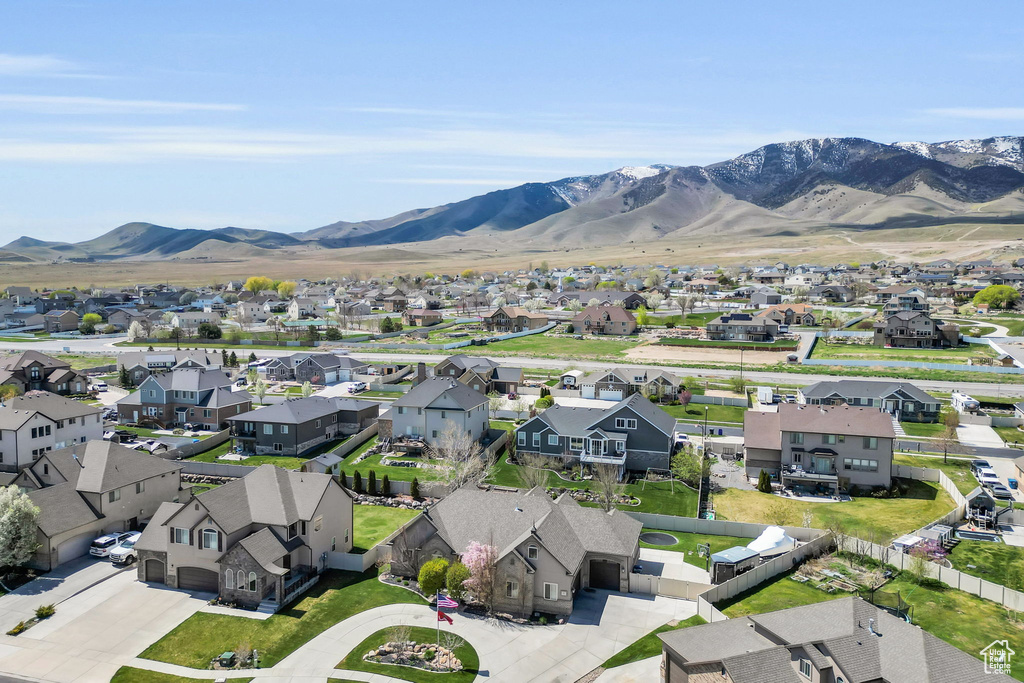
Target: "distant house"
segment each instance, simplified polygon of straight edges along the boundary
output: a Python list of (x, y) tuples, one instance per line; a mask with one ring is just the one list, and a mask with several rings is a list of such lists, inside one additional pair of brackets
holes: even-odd
[(133, 384), (138, 385), (151, 374), (165, 372), (181, 368), (206, 368), (215, 369), (220, 368), (223, 360), (221, 354), (197, 350), (172, 350), (129, 352), (118, 354), (117, 359), (118, 370), (126, 369)]
[(120, 307), (110, 311), (107, 317), (107, 324), (119, 330), (124, 331), (128, 330), (132, 322), (137, 321), (141, 324), (150, 321), (146, 314), (134, 308), (128, 308)]
[(193, 311), (175, 312), (170, 321), (171, 326), (187, 330), (192, 330), (197, 329), (200, 324), (207, 323), (219, 325), (221, 321), (220, 315), (214, 312)]
[(18, 354), (7, 356), (0, 356), (0, 385), (13, 385), (23, 392), (42, 390), (62, 395), (83, 394), (89, 392), (89, 380), (83, 373), (72, 369), (70, 363), (62, 361), (35, 351), (25, 351)]
[(304, 398), (287, 399), (282, 403), (264, 407), (227, 418), (235, 444), (244, 452), (260, 455), (300, 456), (330, 441), (353, 434), (371, 425), (378, 416), (379, 406), (376, 402), (346, 398), (334, 398), (312, 396)]
[(620, 306), (629, 310), (633, 310), (646, 305), (646, 301), (640, 293), (602, 289), (589, 291), (582, 290), (557, 292), (552, 294), (548, 297), (548, 303), (555, 306), (565, 306), (574, 301), (578, 301), (585, 306), (589, 306), (592, 301), (596, 299), (599, 305)]
[(345, 553), (352, 549), (353, 497), (331, 475), (287, 470), (266, 464), (243, 477), (202, 493), (187, 504), (170, 502), (161, 506), (137, 543), (139, 580), (185, 590), (212, 592), (226, 602), (273, 614), (313, 585), (313, 579), (328, 566), (330, 552)]
[(853, 290), (849, 287), (845, 285), (833, 284), (822, 284), (811, 287), (808, 293), (808, 298), (813, 301), (819, 301), (831, 303), (847, 302), (851, 301), (855, 298)]
[(489, 332), (502, 334), (509, 333), (514, 333), (541, 328), (548, 324), (548, 316), (542, 313), (529, 311), (524, 308), (509, 306), (502, 306), (483, 318), (484, 328)]
[(767, 342), (773, 341), (778, 332), (779, 323), (772, 318), (758, 315), (756, 317), (748, 313), (737, 313), (724, 314), (707, 323), (706, 332), (709, 339), (717, 340)]
[(109, 441), (92, 440), (85, 443), (45, 453), (16, 477), (12, 484), (27, 490), (31, 500), (40, 510), (37, 533), (38, 549), (29, 565), (46, 571), (87, 554), (92, 541), (99, 535), (138, 529), (150, 520), (162, 503), (190, 499), (190, 489), (182, 490), (180, 479), (181, 464), (146, 455)]
[(763, 307), (782, 303), (782, 295), (773, 290), (767, 289), (759, 289), (751, 294), (750, 299), (751, 305), (755, 307)]
[(780, 325), (815, 326), (817, 322), (813, 308), (806, 304), (781, 304), (771, 306), (757, 313), (753, 318), (761, 320), (771, 320)]
[(522, 367), (504, 366), (491, 359), (467, 356), (463, 354), (456, 354), (445, 359), (435, 366), (433, 374), (437, 377), (454, 378), (475, 390), (485, 394), (493, 392), (504, 394), (517, 392), (524, 379)]
[(747, 478), (757, 478), (762, 468), (787, 487), (805, 491), (835, 494), (839, 489), (847, 490), (851, 487), (888, 487), (891, 483), (891, 469), (895, 436), (892, 417), (878, 408), (870, 407), (781, 404), (776, 412), (747, 411), (744, 415), (745, 466)]
[(631, 335), (636, 333), (637, 327), (636, 320), (632, 313), (620, 306), (602, 305), (588, 307), (577, 313), (572, 322), (574, 332), (578, 334), (605, 335)]
[(119, 423), (150, 423), (165, 428), (177, 428), (190, 424), (200, 429), (217, 430), (225, 428), (229, 417), (250, 411), (252, 398), (246, 391), (233, 392), (231, 380), (220, 370), (196, 368), (183, 368), (168, 372), (153, 374), (146, 378), (135, 392), (117, 401)]
[(897, 417), (898, 421), (933, 423), (938, 421), (942, 405), (939, 400), (908, 382), (856, 380), (838, 380), (818, 382), (798, 389), (797, 398), (798, 403), (810, 405), (838, 405), (845, 404), (856, 407), (875, 407)]
[(313, 299), (302, 297), (298, 297), (291, 300), (287, 307), (287, 311), (289, 319), (294, 320), (299, 320), (305, 318), (312, 318), (321, 317), (325, 314), (325, 310)]
[(403, 311), (402, 318), (404, 324), (410, 326), (426, 327), (438, 324), (442, 322), (443, 318), (442, 314), (437, 310), (409, 308)]
[(408, 306), (408, 300), (404, 294), (398, 293), (386, 297), (381, 301), (381, 305), (384, 310), (390, 312), (404, 312)]
[(435, 377), (423, 381), (391, 404), (390, 409), (379, 418), (379, 439), (419, 441), (428, 446), (437, 442), (452, 425), (460, 431), (464, 431), (475, 441), (481, 441), (489, 431), (488, 400), (486, 395), (454, 379)]
[(423, 563), (436, 557), (453, 561), (464, 554), (473, 541), (498, 548), (493, 598), (494, 610), (527, 616), (537, 612), (564, 615), (572, 613), (575, 598), (581, 590), (600, 589), (621, 592), (629, 592), (629, 574), (639, 557), (639, 536), (642, 525), (620, 510), (605, 511), (582, 506), (565, 493), (554, 500), (540, 488), (525, 492), (482, 491), (465, 485), (443, 499), (409, 524), (391, 543), (391, 570), (399, 576), (415, 577)]
[(79, 326), (80, 317), (75, 311), (69, 310), (53, 310), (43, 314), (44, 322), (44, 330), (49, 333), (60, 332), (67, 332), (77, 330)]
[(673, 447), (674, 418), (639, 394), (635, 394), (606, 408), (584, 408), (555, 405), (527, 421), (515, 430), (518, 454), (535, 454), (558, 459), (565, 457), (577, 458), (581, 464), (609, 464), (618, 466), (622, 470), (645, 470), (650, 467), (665, 469), (669, 468)]
[(292, 381), (302, 383), (308, 381), (312, 384), (321, 385), (352, 381), (356, 375), (368, 373), (369, 366), (366, 362), (355, 359), (350, 356), (341, 356), (329, 353), (318, 353), (300, 352), (288, 356), (271, 358), (263, 368), (268, 380), (279, 381)]
[(16, 472), (28, 466), (45, 453), (88, 441), (92, 439), (101, 439), (104, 434), (100, 408), (44, 391), (32, 391), (0, 403), (0, 472)]
[(667, 371), (639, 368), (624, 367), (596, 371), (580, 377), (570, 375), (563, 376), (563, 383), (568, 377), (573, 376), (572, 387), (580, 390), (582, 398), (593, 398), (617, 401), (637, 393), (647, 396), (665, 397), (674, 395), (681, 381), (679, 377)]
[(890, 315), (883, 321), (876, 322), (873, 326), (874, 333), (873, 342), (876, 346), (885, 346), (903, 348), (929, 348), (959, 345), (959, 327), (954, 324), (944, 324), (939, 320), (934, 319), (925, 311), (900, 311)]

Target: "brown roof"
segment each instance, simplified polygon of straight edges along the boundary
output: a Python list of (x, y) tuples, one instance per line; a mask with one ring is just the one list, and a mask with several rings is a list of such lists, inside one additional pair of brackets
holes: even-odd
[(799, 404), (780, 404), (778, 412), (747, 411), (744, 416), (745, 447), (779, 450), (781, 446), (781, 432), (799, 432), (887, 438), (895, 438), (891, 416), (877, 408), (844, 406), (815, 406)]
[(581, 322), (587, 319), (603, 319), (606, 314), (609, 321), (616, 322), (631, 322), (635, 321), (634, 315), (624, 308), (619, 306), (595, 305), (597, 306), (589, 306), (582, 310), (574, 317), (573, 322)]

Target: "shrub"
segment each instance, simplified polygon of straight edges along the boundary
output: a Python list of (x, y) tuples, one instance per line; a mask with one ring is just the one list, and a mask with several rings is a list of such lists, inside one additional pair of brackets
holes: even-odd
[(575, 332), (573, 324), (568, 324), (566, 327), (566, 333), (571, 334)]
[(342, 487), (347, 488), (347, 478), (345, 473), (343, 470), (339, 470), (337, 477), (338, 477), (338, 480)]
[(360, 473), (358, 470), (353, 473), (353, 482), (352, 489), (357, 493), (362, 493), (363, 489), (362, 478)]
[(540, 625), (545, 625), (549, 622), (546, 616), (541, 616), (538, 621)]
[(436, 654), (433, 649), (427, 649), (422, 656), (424, 661), (430, 662), (435, 658)]
[(35, 614), (36, 618), (42, 620), (50, 617), (54, 615), (56, 611), (55, 604), (49, 604), (47, 605), (41, 605), (35, 609)]
[(410, 487), (410, 493), (411, 497), (416, 499), (420, 498), (420, 491), (418, 479), (414, 477)]
[(675, 327), (675, 323), (672, 321), (668, 321), (664, 324), (667, 329), (671, 329)]
[(382, 479), (380, 493), (383, 496), (391, 496), (391, 489), (389, 477), (385, 474)]
[(220, 339), (222, 336), (222, 330), (219, 325), (208, 322), (199, 323), (197, 330), (198, 337), (206, 339)]
[(24, 621), (21, 621), (15, 626), (7, 632), (7, 635), (14, 636), (18, 635), (27, 629), (28, 627)]
[(466, 589), (463, 583), (471, 577), (470, 571), (463, 563), (456, 561), (450, 565), (447, 571), (446, 578), (446, 587), (448, 595), (457, 601), (461, 601), (465, 595)]
[(433, 594), (445, 588), (447, 571), (449, 566), (448, 561), (442, 558), (437, 558), (424, 563), (419, 572), (418, 577), (418, 581), (421, 592), (425, 595)]
[(549, 396), (544, 396), (539, 398), (538, 398), (534, 405), (536, 409), (540, 410), (550, 408), (554, 404), (554, 400)]
[(331, 327), (326, 330), (323, 337), (329, 341), (337, 341), (342, 339), (342, 334), (338, 329)]
[(376, 476), (375, 471), (371, 469), (368, 474), (367, 485), (367, 493), (370, 495), (377, 495), (377, 487)]

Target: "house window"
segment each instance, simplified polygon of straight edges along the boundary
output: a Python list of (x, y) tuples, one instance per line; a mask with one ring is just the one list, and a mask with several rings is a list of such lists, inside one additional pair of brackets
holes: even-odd
[(185, 528), (174, 528), (174, 543), (179, 544), (190, 545), (189, 533), (189, 529)]
[(534, 560), (538, 558), (539, 551), (537, 546), (531, 544), (528, 548), (528, 559)]
[(519, 585), (517, 581), (511, 580), (507, 580), (505, 590), (506, 598), (518, 598), (519, 590)]
[(827, 434), (823, 436), (823, 443), (830, 445), (834, 445), (838, 443), (845, 443), (845, 435)]
[(556, 600), (558, 597), (558, 588), (557, 584), (545, 582), (543, 586), (543, 595), (544, 599), (549, 600)]
[(236, 576), (236, 585), (238, 590), (246, 590), (245, 574), (242, 570), (238, 570)]
[(790, 444), (804, 444), (804, 433), (794, 432), (790, 434)]
[(625, 441), (617, 441), (615, 442), (616, 446), (616, 451), (620, 453), (625, 452), (626, 446)]
[(344, 542), (347, 544), (349, 540), (349, 529), (346, 529), (345, 531)]
[(878, 441), (876, 437), (863, 437), (863, 449), (868, 450), (877, 450), (878, 445)]
[(794, 452), (792, 455), (792, 461), (797, 464), (803, 463), (802, 462), (802, 453), (800, 452)]
[(573, 437), (570, 440), (570, 451), (581, 451), (583, 447), (583, 438)]
[(446, 411), (441, 411), (441, 419), (446, 419)]
[(283, 450), (283, 445), (280, 443), (274, 443), (273, 446), (273, 450), (278, 452), (282, 452)]
[(547, 441), (549, 446), (559, 446), (559, 436), (556, 434), (549, 434)]
[(234, 572), (229, 569), (225, 571), (225, 589), (230, 590), (234, 589)]
[(318, 419), (318, 420), (315, 421), (315, 428), (321, 428), (321, 423), (322, 421)]
[(525, 432), (521, 431), (517, 433), (517, 446), (525, 446), (527, 442), (527, 436)]
[(809, 679), (811, 678), (811, 664), (809, 660), (801, 659), (799, 664), (800, 670), (801, 675)]
[(867, 471), (878, 471), (878, 461), (874, 459), (856, 459), (846, 458), (844, 461), (844, 469), (848, 470)]
[(289, 429), (288, 425), (281, 425), (280, 428), (281, 434), (287, 434), (289, 433)]
[(534, 433), (532, 436), (532, 444), (534, 448), (540, 448), (541, 436), (539, 433)]
[(203, 412), (203, 416), (204, 418), (208, 418), (212, 417), (212, 410), (208, 409), (204, 409)]
[(273, 425), (271, 424), (264, 424), (263, 427), (263, 433), (266, 435), (272, 435), (273, 433)]
[(336, 537), (332, 537), (331, 542), (331, 550), (332, 552), (336, 551)]
[(138, 482), (137, 482), (135, 487), (136, 493), (137, 494), (141, 494), (145, 489), (144, 485), (144, 481), (140, 481)]
[(217, 549), (218, 545), (218, 532), (213, 529), (204, 529), (202, 533), (202, 549)]
[(251, 592), (257, 592), (257, 576), (255, 572), (250, 572), (248, 576), (248, 590)]
[(314, 521), (314, 532), (319, 532), (322, 527), (323, 516), (317, 516)]
[(297, 535), (297, 523), (293, 523), (288, 526), (288, 538), (289, 540), (293, 538)]
[(616, 429), (620, 429), (635, 430), (637, 427), (637, 419), (617, 418), (615, 420), (615, 425)]
[(120, 489), (116, 489), (108, 492), (108, 502), (112, 503), (116, 501), (120, 500)]

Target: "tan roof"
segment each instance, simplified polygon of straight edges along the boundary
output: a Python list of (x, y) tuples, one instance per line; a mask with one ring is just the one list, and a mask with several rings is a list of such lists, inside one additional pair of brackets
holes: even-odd
[(798, 432), (886, 438), (895, 438), (891, 416), (877, 408), (854, 407), (846, 405), (828, 406), (793, 404), (780, 404), (778, 412), (747, 411), (744, 416), (745, 445), (749, 448), (780, 450), (781, 446), (781, 433), (786, 432)]

